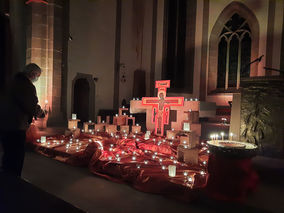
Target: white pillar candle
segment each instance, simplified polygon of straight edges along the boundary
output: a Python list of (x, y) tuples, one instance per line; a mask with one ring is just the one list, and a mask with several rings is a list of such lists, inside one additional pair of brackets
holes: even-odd
[(41, 143), (46, 143), (46, 136), (41, 136), (41, 141), (40, 139)]
[(174, 165), (169, 165), (168, 168), (168, 172), (170, 177), (175, 177), (176, 175), (176, 166)]
[(222, 142), (224, 139), (224, 132), (221, 132)]
[(231, 131), (230, 136), (230, 140), (233, 140), (233, 133)]
[(72, 114), (72, 119), (75, 120), (77, 119), (77, 115), (76, 114)]

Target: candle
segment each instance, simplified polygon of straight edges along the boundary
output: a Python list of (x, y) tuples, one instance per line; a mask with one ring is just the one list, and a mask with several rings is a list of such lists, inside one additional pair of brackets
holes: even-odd
[(139, 126), (138, 122), (136, 125), (137, 126)]
[(188, 172), (183, 172), (184, 176), (187, 176), (188, 174)]
[(167, 167), (163, 165), (162, 168), (162, 170), (165, 170), (166, 168)]
[(46, 143), (46, 136), (41, 136), (41, 143)]
[(126, 113), (123, 113), (123, 115), (126, 115)]
[(72, 120), (76, 120), (77, 119), (77, 115), (76, 114), (72, 114)]
[(125, 106), (122, 106), (122, 108), (125, 108)]
[(141, 167), (138, 163), (137, 165), (137, 169), (140, 169)]
[(169, 165), (168, 168), (169, 176), (171, 177), (175, 177), (176, 175), (176, 166), (174, 165)]
[(118, 117), (118, 114), (115, 114), (115, 117)]
[(144, 162), (147, 166), (148, 162), (146, 159)]
[(90, 121), (89, 119), (89, 123), (92, 123), (91, 119)]
[(136, 159), (135, 155), (134, 157), (133, 155), (132, 160), (135, 161)]
[(230, 136), (230, 140), (233, 140), (233, 133), (231, 131)]
[(224, 132), (221, 132), (222, 142), (224, 139)]

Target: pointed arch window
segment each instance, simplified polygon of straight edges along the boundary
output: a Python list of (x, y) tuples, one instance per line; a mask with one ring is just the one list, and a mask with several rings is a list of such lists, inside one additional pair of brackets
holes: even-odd
[(239, 89), (240, 83), (240, 78), (245, 77), (249, 77), (250, 72), (250, 68), (249, 64), (251, 57), (251, 31), (248, 24), (246, 20), (237, 14), (234, 14), (226, 23), (219, 37), (218, 50), (218, 67), (217, 88), (223, 88), (226, 90), (229, 88), (235, 88)]

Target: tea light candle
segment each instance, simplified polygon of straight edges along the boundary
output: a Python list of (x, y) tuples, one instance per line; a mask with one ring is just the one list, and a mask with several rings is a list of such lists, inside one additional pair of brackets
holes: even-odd
[(121, 159), (119, 156), (117, 159), (118, 162), (122, 160)]
[(115, 117), (118, 117), (118, 114), (115, 114)]
[(112, 157), (110, 156), (109, 155), (108, 160), (112, 160)]
[(203, 170), (199, 172), (201, 173), (200, 174), (203, 176), (206, 174)]
[(168, 168), (168, 173), (170, 177), (175, 177), (176, 175), (176, 166), (174, 165), (169, 165)]
[(131, 114), (129, 117), (133, 117)]
[(140, 169), (141, 167), (138, 163), (137, 165), (137, 169)]
[(76, 120), (77, 119), (77, 115), (76, 114), (72, 114), (72, 120)]
[(144, 164), (146, 164), (147, 166), (148, 163), (147, 159), (146, 161), (145, 159)]
[(163, 165), (162, 168), (162, 170), (166, 170), (166, 166)]
[(125, 108), (125, 106), (122, 106), (122, 108)]
[(89, 119), (89, 123), (92, 123), (91, 119), (90, 121)]
[(188, 175), (188, 172), (183, 172), (183, 175), (186, 176)]

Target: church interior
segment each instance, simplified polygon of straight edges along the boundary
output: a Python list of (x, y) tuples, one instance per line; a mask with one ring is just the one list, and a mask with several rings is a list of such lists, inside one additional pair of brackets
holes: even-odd
[[(5, 92), (16, 74), (28, 64), (35, 63), (41, 68), (41, 75), (34, 84), (39, 104), (45, 113), (45, 118), (34, 118), (26, 132), (26, 150), (23, 170), (21, 178), (10, 177), (0, 172), (0, 212), (17, 212), (19, 208), (27, 212), (159, 212), (284, 212), (283, 200), (284, 194), (284, 34), (284, 0), (77, 0), (0, 0), (0, 95)], [(0, 119), (3, 124), (10, 122)]]

